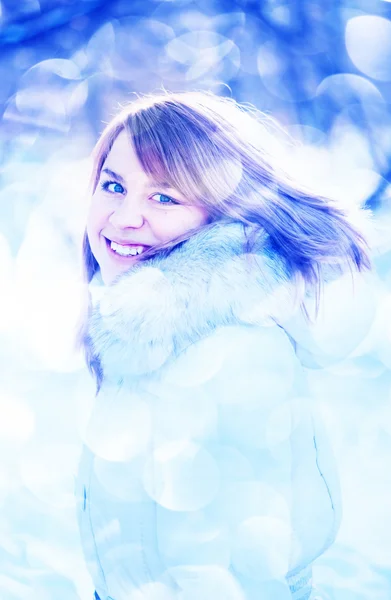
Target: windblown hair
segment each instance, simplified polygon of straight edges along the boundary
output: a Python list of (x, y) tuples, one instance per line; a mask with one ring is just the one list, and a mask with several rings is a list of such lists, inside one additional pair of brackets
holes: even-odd
[[(164, 182), (179, 190), (184, 197), (207, 210), (211, 222), (219, 220), (238, 221), (248, 226), (254, 241), (258, 232), (267, 231), (270, 247), (283, 259), (289, 272), (298, 275), (318, 293), (322, 284), (324, 267), (360, 270), (371, 268), (365, 237), (343, 207), (335, 201), (310, 192), (293, 181), (282, 169), (278, 159), (270, 150), (270, 119), (253, 108), (240, 105), (232, 99), (219, 97), (207, 92), (181, 92), (139, 97), (120, 112), (104, 130), (94, 150), (94, 164), (91, 180), (91, 193), (95, 191), (104, 163), (117, 136), (125, 131), (145, 172), (158, 182)], [(89, 283), (99, 267), (92, 253), (86, 233), (83, 242), (85, 277)], [(168, 250), (194, 234), (192, 231), (161, 246), (152, 248), (140, 256), (139, 260), (146, 260), (164, 248)]]
[[(273, 249), (285, 260), (291, 272), (300, 272), (306, 281), (316, 285), (320, 281), (322, 264), (347, 265), (359, 270), (370, 267), (367, 245), (364, 236), (337, 202), (312, 193), (302, 188), (285, 173), (267, 148), (270, 141), (269, 121), (260, 112), (245, 108), (231, 99), (219, 97), (207, 92), (183, 92), (141, 97), (122, 110), (104, 130), (94, 150), (94, 165), (91, 180), (91, 189), (94, 194), (105, 161), (115, 140), (121, 131), (125, 130), (146, 173), (158, 182), (165, 182), (178, 189), (189, 200), (205, 208), (212, 220), (234, 220), (266, 231)], [(87, 281), (91, 280), (98, 267), (85, 233), (83, 247)], [(139, 260), (145, 260), (159, 250), (161, 246), (144, 253)], [(179, 243), (177, 239), (163, 245), (169, 247)]]

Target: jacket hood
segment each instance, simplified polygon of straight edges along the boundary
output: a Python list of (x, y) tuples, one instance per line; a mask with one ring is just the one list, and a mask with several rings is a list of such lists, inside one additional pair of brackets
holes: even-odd
[(259, 234), (255, 242), (249, 248), (246, 225), (238, 223), (216, 223), (206, 227), (169, 251), (163, 251), (148, 259), (140, 262), (123, 274), (113, 283), (102, 290), (89, 318), (86, 340), (103, 371), (104, 377), (120, 377), (124, 374), (140, 375), (156, 371), (169, 359), (176, 356), (189, 345), (205, 336), (218, 326), (231, 325), (272, 325), (286, 319), (296, 311), (303, 297), (298, 281), (290, 277), (281, 259), (271, 250), (265, 233)]

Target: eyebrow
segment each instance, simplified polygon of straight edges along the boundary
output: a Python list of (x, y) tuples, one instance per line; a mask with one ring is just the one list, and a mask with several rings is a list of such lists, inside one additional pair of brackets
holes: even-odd
[(120, 175), (108, 168), (106, 168), (102, 169), (102, 172), (105, 173), (114, 179), (118, 180), (120, 183), (124, 184), (125, 182), (124, 178)]
[[(104, 168), (101, 173), (105, 173), (122, 184), (126, 185), (125, 184), (125, 181), (123, 177), (114, 171), (108, 168)], [(152, 187), (157, 186), (161, 187), (165, 189), (176, 189), (173, 186), (163, 181), (151, 180), (151, 183), (146, 187)]]

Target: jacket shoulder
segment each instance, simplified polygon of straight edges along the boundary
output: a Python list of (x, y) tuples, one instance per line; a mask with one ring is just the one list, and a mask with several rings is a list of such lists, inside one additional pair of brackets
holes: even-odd
[(278, 257), (266, 250), (262, 240), (249, 252), (246, 247), (246, 241), (242, 224), (232, 224), (223, 226), (215, 226), (196, 235), (172, 250), (169, 254), (164, 253), (137, 265), (106, 290), (93, 312), (89, 325), (89, 339), (95, 354), (108, 369), (121, 368), (136, 374), (154, 371), (159, 368), (171, 357), (177, 355), (191, 343), (206, 336), (217, 327), (227, 325), (271, 324), (297, 307), (299, 298), (297, 283), (290, 278)]

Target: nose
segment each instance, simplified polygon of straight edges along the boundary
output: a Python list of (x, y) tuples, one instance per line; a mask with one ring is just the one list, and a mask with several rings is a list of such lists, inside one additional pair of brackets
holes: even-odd
[(112, 226), (117, 229), (135, 228), (138, 229), (144, 224), (144, 217), (141, 204), (136, 198), (125, 197), (123, 201), (114, 211), (109, 217), (109, 221)]

